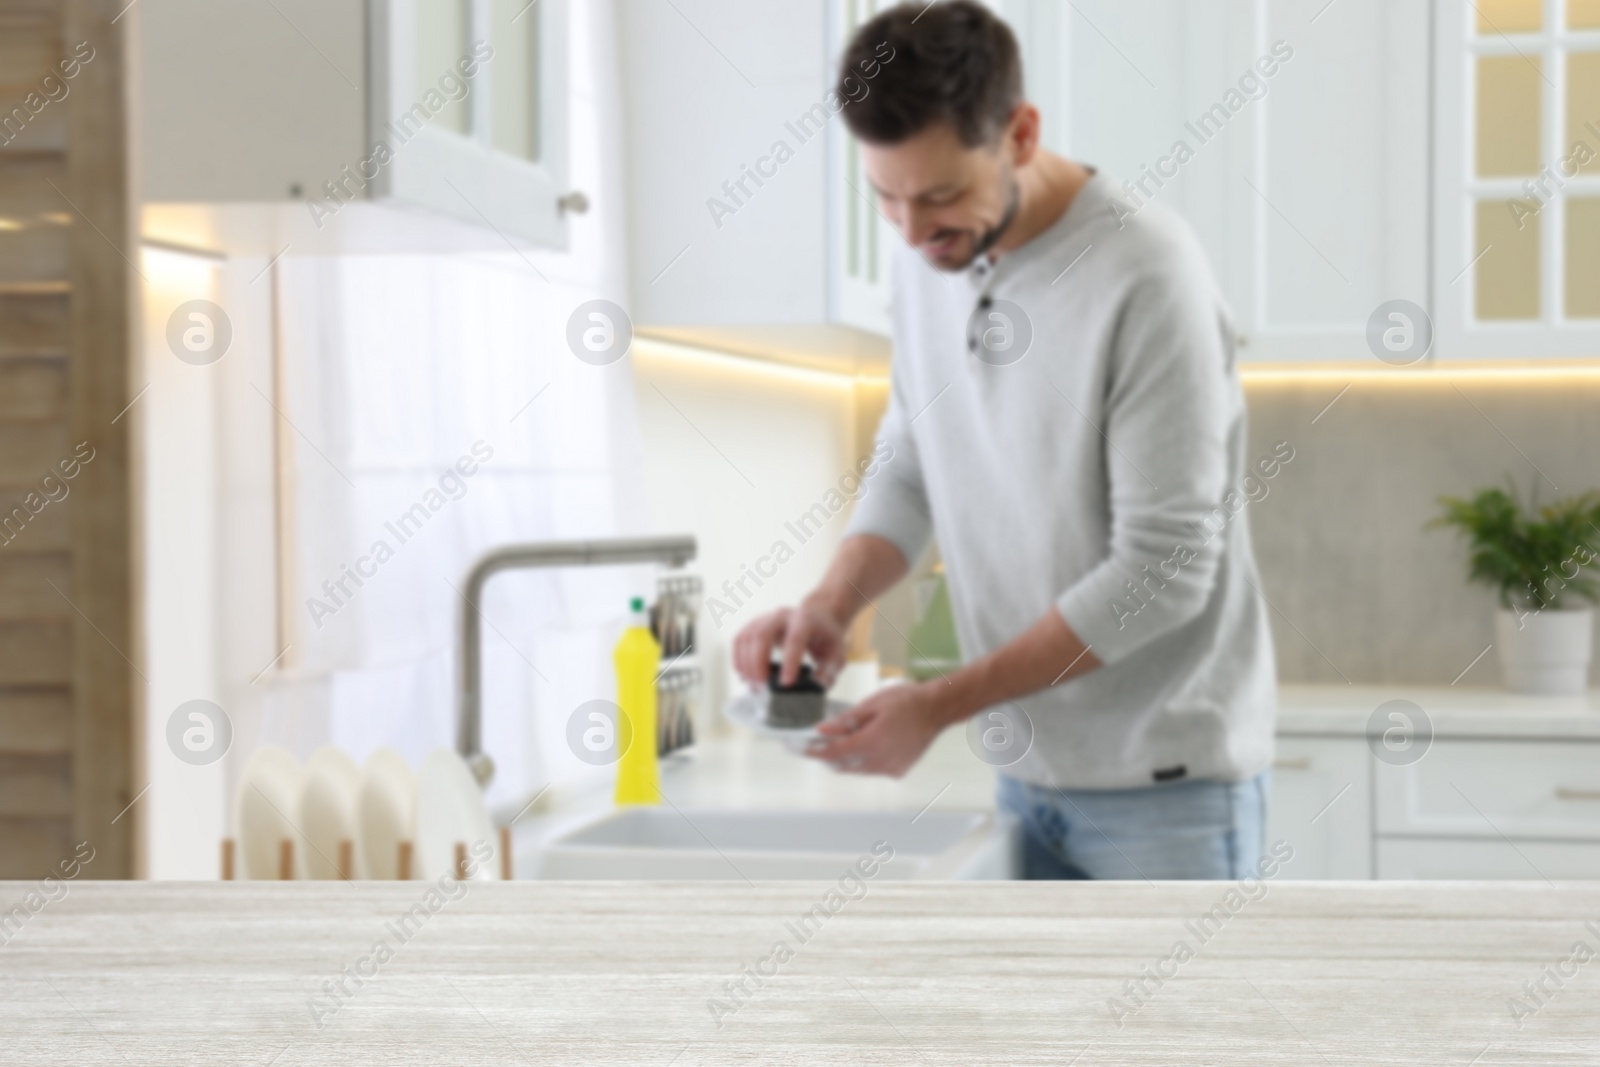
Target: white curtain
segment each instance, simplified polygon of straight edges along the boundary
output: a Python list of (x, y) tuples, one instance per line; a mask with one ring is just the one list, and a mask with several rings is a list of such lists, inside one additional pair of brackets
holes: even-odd
[[(507, 542), (605, 537), (640, 532), (637, 479), (640, 457), (628, 362), (598, 368), (578, 360), (565, 345), (566, 318), (592, 291), (544, 280), (527, 267), (465, 257), (346, 256), (286, 258), (280, 275), (286, 418), (293, 427), (292, 487), (294, 543), (291, 672), (269, 697), (268, 724), (278, 723), (293, 748), (332, 741), (360, 761), (377, 745), (393, 745), (416, 764), (432, 747), (453, 745), (456, 635), (468, 567), (481, 552)], [(485, 617), (484, 746), (499, 765), (490, 803), (508, 803), (550, 780), (584, 773), (564, 743), (566, 717), (578, 704), (613, 693), (608, 654), (632, 594), (648, 594), (649, 571), (635, 568), (538, 572), (498, 576), (477, 606)]]

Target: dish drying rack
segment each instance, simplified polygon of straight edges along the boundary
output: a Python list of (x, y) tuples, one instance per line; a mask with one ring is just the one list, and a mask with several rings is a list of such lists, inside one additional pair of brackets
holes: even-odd
[(695, 660), (695, 631), (703, 589), (702, 579), (692, 575), (672, 574), (658, 578), (657, 598), (649, 613), (652, 632), (661, 648), (661, 667), (656, 680), (657, 702), (657, 754), (662, 757), (694, 743), (694, 723), (700, 704), (703, 676)]
[[(653, 538), (516, 544), (503, 546), (482, 556), (468, 572), (458, 616), (459, 649), (457, 707), (457, 749), (481, 787), (487, 785), (495, 773), (492, 759), (481, 750), (481, 618), (476, 608), (486, 583), (493, 575), (507, 570), (571, 566), (615, 565), (653, 562), (680, 569), (697, 555), (694, 536), (679, 535)], [(697, 577), (672, 573), (657, 580), (660, 596), (651, 610), (652, 628), (663, 647), (662, 668), (658, 674), (658, 752), (675, 750), (693, 741), (692, 721), (702, 678), (698, 665), (692, 664), (695, 624), (701, 585)]]

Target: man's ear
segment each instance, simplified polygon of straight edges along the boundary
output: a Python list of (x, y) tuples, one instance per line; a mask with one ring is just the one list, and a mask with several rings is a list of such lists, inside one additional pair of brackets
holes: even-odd
[(1019, 167), (1028, 164), (1038, 151), (1041, 131), (1040, 112), (1036, 106), (1023, 100), (1014, 107), (1008, 120), (1003, 137), (1010, 147), (1014, 165)]

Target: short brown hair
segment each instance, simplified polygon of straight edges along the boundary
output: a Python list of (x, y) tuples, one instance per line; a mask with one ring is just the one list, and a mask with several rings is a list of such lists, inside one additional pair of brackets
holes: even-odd
[(841, 97), (851, 97), (844, 80), (879, 63), (882, 72), (868, 94), (845, 109), (846, 123), (859, 140), (876, 144), (897, 144), (940, 122), (949, 122), (964, 146), (973, 147), (992, 142), (1004, 128), (1016, 104), (1022, 99), (1022, 68), (1017, 41), (1007, 25), (976, 0), (945, 0), (930, 5), (911, 1), (883, 11), (859, 27), (842, 56), (838, 89)]

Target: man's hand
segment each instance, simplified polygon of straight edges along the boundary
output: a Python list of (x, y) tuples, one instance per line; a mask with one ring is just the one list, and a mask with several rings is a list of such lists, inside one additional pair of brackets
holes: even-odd
[(1081, 642), (1055, 609), (1050, 610), (1025, 632), (993, 652), (935, 681), (886, 686), (850, 711), (817, 727), (823, 739), (809, 747), (806, 754), (827, 761), (841, 771), (902, 776), (921, 756), (943, 728), (961, 721), (982, 709), (1045, 689), (1100, 667), (1100, 660)]
[(938, 698), (946, 683), (936, 681), (913, 684), (895, 684), (882, 689), (844, 714), (821, 723), (817, 729), (822, 739), (807, 748), (806, 755), (831, 763), (839, 771), (902, 777), (919, 759), (951, 719)]
[(844, 665), (847, 649), (845, 631), (861, 609), (896, 583), (907, 572), (907, 562), (895, 544), (872, 534), (858, 534), (843, 539), (823, 580), (798, 608), (778, 610), (754, 620), (741, 631), (733, 643), (733, 659), (736, 672), (754, 687), (766, 686), (773, 647), (783, 648), (781, 684), (790, 685), (797, 679), (803, 654), (809, 651), (815, 664), (815, 676), (825, 686), (831, 685)]
[[(1024, 632), (992, 652), (935, 682), (887, 686), (843, 715), (818, 727), (822, 739), (806, 752), (844, 771), (901, 776), (918, 760), (942, 729), (988, 707), (1066, 682), (1102, 665), (1098, 658), (1053, 607)], [(826, 577), (800, 607), (776, 611), (751, 622), (734, 640), (734, 668), (754, 687), (766, 685), (772, 648), (783, 648), (782, 684), (793, 684), (806, 651), (812, 655), (818, 680), (830, 687), (846, 659), (846, 627), (860, 610), (904, 576), (908, 565), (898, 546), (876, 535), (858, 534), (843, 540)]]
[(733, 650), (735, 669), (752, 686), (765, 687), (768, 681), (769, 664), (773, 647), (781, 647), (783, 664), (779, 682), (785, 685), (793, 684), (798, 675), (803, 654), (809, 652), (815, 665), (814, 674), (824, 687), (831, 685), (845, 661), (847, 650), (845, 628), (834, 615), (808, 602), (798, 607), (780, 609), (758, 618), (745, 627), (735, 639)]

